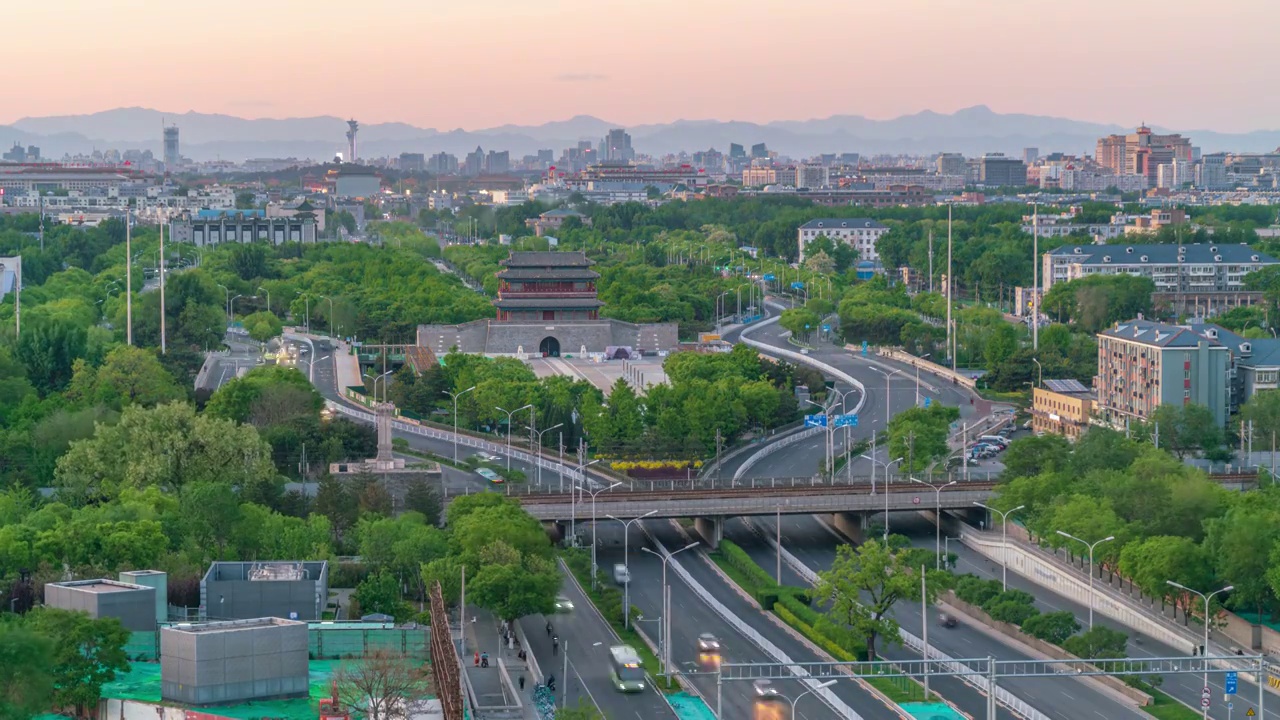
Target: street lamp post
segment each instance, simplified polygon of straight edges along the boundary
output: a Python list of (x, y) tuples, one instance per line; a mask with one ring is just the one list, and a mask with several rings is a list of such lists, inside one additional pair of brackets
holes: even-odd
[[(920, 365), (918, 361), (915, 365), (916, 375), (916, 398), (915, 403), (917, 407), (920, 405)], [(923, 360), (930, 357), (932, 353), (927, 353), (919, 357), (919, 360)]]
[(1043, 369), (1041, 363), (1036, 358), (1032, 358), (1038, 369), (1038, 387), (1043, 387)]
[[(1204, 641), (1200, 654), (1205, 664), (1204, 683), (1205, 690), (1209, 690), (1207, 652), (1209, 639), (1210, 615), (1210, 602), (1214, 595), (1233, 590), (1233, 586), (1229, 585), (1208, 594), (1203, 593), (1171, 580), (1166, 580), (1167, 584), (1198, 596), (1205, 602), (1204, 629)], [(1207, 705), (1203, 705), (1203, 718), (1208, 718), (1208, 710)]]
[(325, 296), (318, 296), (320, 299), (327, 300), (329, 304), (329, 334), (332, 338), (333, 334), (334, 323), (333, 316), (333, 301), (331, 297)]
[(1007, 516), (1017, 511), (1025, 508), (1025, 505), (1020, 505), (1007, 511), (1001, 511), (980, 502), (975, 501), (974, 505), (987, 509), (988, 511), (999, 515), (1001, 519), (1002, 531), (1002, 551), (1001, 555), (1002, 575), (1002, 589), (1007, 591), (1007, 558), (1008, 554), (1007, 537)]
[(251, 299), (256, 299), (256, 296), (247, 296), (242, 294), (238, 294), (230, 299), (229, 305), (231, 312), (233, 318), (234, 314), (234, 304), (235, 300), (244, 297)]
[(229, 324), (231, 319), (230, 302), (230, 292), (228, 287), (224, 285), (220, 284), (215, 284), (220, 288), (224, 289), (226, 295), (225, 300), (227, 306), (228, 322)]
[[(394, 368), (385, 372), (375, 378), (372, 386), (374, 403), (377, 403), (377, 387), (378, 381), (388, 377), (391, 374), (395, 372)], [(387, 384), (384, 379), (383, 386), (383, 402), (386, 402)]]
[(664, 674), (669, 681), (671, 672), (670, 665), (670, 608), (669, 589), (667, 583), (667, 564), (675, 555), (695, 547), (701, 543), (695, 541), (678, 550), (664, 555), (643, 546), (642, 550), (658, 557), (662, 562), (662, 586), (663, 610), (662, 615), (663, 625), (662, 632), (663, 664)]
[(448, 391), (443, 391), (453, 399), (453, 419), (454, 423), (453, 446), (453, 460), (456, 465), (458, 461), (458, 410), (457, 401), (460, 396), (468, 392), (475, 390), (477, 386), (473, 386), (456, 393)]
[(300, 295), (304, 297), (305, 306), (304, 325), (307, 333), (310, 334), (309, 319), (309, 302), (310, 296), (305, 294), (300, 290), (295, 291), (295, 295)]
[(496, 407), (497, 410), (506, 414), (508, 418), (506, 437), (507, 453), (507, 471), (510, 472), (511, 468), (511, 432), (514, 414), (528, 408), (533, 406), (527, 403), (526, 405), (511, 411), (508, 411), (500, 407)]
[(827, 407), (811, 400), (805, 399), (805, 402), (822, 409), (826, 422), (824, 429), (826, 432), (826, 440), (824, 448), (824, 456), (825, 460), (824, 473), (831, 470), (834, 481), (834, 443), (833, 439), (834, 435), (834, 428), (832, 422), (832, 417)]
[[(539, 431), (535, 430), (537, 437), (537, 445), (534, 450), (536, 455), (541, 455), (541, 450), (542, 444), (541, 439), (544, 433), (562, 427), (564, 423), (557, 424)], [(542, 467), (540, 462), (535, 457), (535, 464), (537, 467), (537, 477), (536, 484), (541, 486), (541, 473)]]
[(861, 455), (862, 458), (870, 460), (873, 464), (873, 475), (876, 463), (884, 466), (884, 480), (883, 493), (885, 498), (884, 521), (884, 531), (883, 538), (886, 548), (888, 543), (889, 529), (889, 501), (890, 467), (895, 464), (900, 463), (905, 459), (901, 457), (892, 461), (883, 462), (877, 461), (873, 456)]
[(580, 486), (577, 489), (590, 495), (592, 500), (592, 546), (591, 555), (592, 577), (592, 585), (594, 589), (596, 584), (597, 564), (596, 545), (597, 547), (596, 518), (596, 497), (599, 493), (612, 489), (621, 485), (621, 482), (616, 482), (606, 487), (598, 488), (595, 490), (589, 490)]
[(1089, 566), (1089, 629), (1093, 629), (1094, 599), (1094, 578), (1093, 565), (1094, 551), (1097, 545), (1109, 541), (1114, 540), (1115, 536), (1109, 536), (1093, 543), (1090, 543), (1082, 539), (1065, 532), (1058, 530), (1057, 534), (1084, 544), (1088, 548)]
[(624, 627), (629, 629), (629, 612), (630, 608), (629, 597), (629, 589), (630, 585), (629, 576), (629, 528), (631, 523), (637, 522), (657, 512), (656, 508), (638, 517), (628, 520), (622, 520), (612, 515), (607, 515), (606, 517), (617, 521), (623, 524), (624, 528), (624, 564), (627, 568), (628, 572), (628, 581), (624, 586), (624, 603), (623, 607), (624, 615)]
[[(571, 523), (570, 536), (572, 540), (572, 545), (576, 547), (576, 500), (578, 497), (578, 485), (572, 485), (570, 489), (571, 491)], [(600, 459), (596, 459), (588, 462), (580, 463), (577, 467), (579, 477), (585, 482), (587, 478), (586, 473), (586, 468), (600, 461)], [(563, 485), (563, 472), (561, 475), (561, 484)], [(562, 492), (564, 487), (561, 487)]]
[(900, 371), (895, 369), (887, 372), (875, 367), (868, 368), (886, 376), (886, 395), (885, 404), (886, 428), (891, 420), (891, 393), (890, 380), (892, 375), (899, 374)]
[(791, 709), (792, 711), (790, 717), (796, 717), (795, 709), (799, 699), (807, 695), (814, 693), (818, 690), (826, 688), (836, 684), (837, 680), (829, 680), (798, 694), (795, 698), (791, 700)]
[(257, 290), (262, 291), (266, 293), (266, 308), (268, 312), (271, 312), (270, 294), (269, 290), (262, 286), (258, 286)]
[(936, 539), (935, 543), (936, 565), (937, 570), (941, 570), (941, 533), (940, 526), (941, 516), (940, 497), (941, 491), (952, 485), (956, 485), (957, 481), (953, 480), (944, 484), (939, 485), (924, 481), (911, 477), (912, 481), (926, 486), (932, 488), (935, 492), (936, 503), (935, 506), (935, 519)]

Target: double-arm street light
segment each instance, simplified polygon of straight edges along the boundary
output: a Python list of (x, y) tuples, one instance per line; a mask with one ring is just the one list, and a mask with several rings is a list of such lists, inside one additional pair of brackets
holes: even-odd
[(899, 374), (899, 370), (895, 369), (888, 371), (883, 370), (869, 365), (869, 369), (876, 371), (886, 377), (886, 391), (885, 406), (886, 426), (887, 428), (892, 416), (891, 407), (891, 391), (890, 382), (892, 375)]
[(928, 482), (911, 477), (912, 481), (931, 488), (935, 491), (936, 504), (935, 505), (935, 520), (936, 538), (935, 543), (936, 565), (936, 570), (941, 570), (942, 551), (941, 532), (940, 527), (941, 515), (940, 496), (942, 491), (958, 482), (954, 480), (940, 485)]
[(234, 304), (235, 300), (244, 297), (251, 299), (256, 299), (256, 296), (247, 296), (242, 294), (238, 294), (230, 299), (229, 304), (230, 313), (234, 318)]
[(1093, 569), (1094, 553), (1096, 546), (1115, 539), (1115, 536), (1109, 536), (1092, 543), (1058, 529), (1057, 534), (1067, 538), (1081, 543), (1088, 548), (1089, 568), (1089, 629), (1093, 629), (1094, 599), (1094, 573)]
[[(542, 441), (543, 434), (551, 430), (554, 430), (563, 426), (563, 423), (562, 422), (540, 431), (534, 430), (537, 437), (537, 444), (534, 450), (535, 456), (539, 456), (541, 455)], [(542, 465), (538, 461), (538, 457), (535, 457), (535, 465), (537, 466), (537, 485), (541, 486), (541, 477)]]
[(593, 589), (596, 584), (597, 564), (596, 545), (597, 547), (596, 516), (596, 497), (599, 493), (612, 489), (621, 485), (621, 482), (616, 482), (606, 487), (602, 487), (594, 490), (589, 490), (580, 486), (577, 489), (590, 495), (592, 500), (592, 513), (591, 517), (592, 521), (592, 548), (591, 553), (592, 583)]
[[(578, 485), (571, 485), (571, 521), (570, 536), (572, 539), (572, 544), (576, 546), (576, 501), (578, 497)], [(587, 479), (586, 468), (600, 461), (600, 458), (586, 462), (580, 463), (577, 467), (578, 475), (585, 484)], [(563, 492), (563, 473), (561, 473), (561, 486), (560, 491)]]
[(624, 584), (624, 603), (623, 607), (624, 615), (624, 627), (629, 628), (629, 612), (630, 608), (629, 597), (630, 580), (629, 567), (629, 528), (631, 524), (639, 521), (657, 512), (656, 509), (648, 512), (635, 518), (627, 520), (623, 520), (612, 515), (607, 515), (606, 517), (622, 523), (624, 527), (624, 565), (627, 569), (628, 577), (628, 582)]
[(387, 384), (384, 379), (388, 377), (391, 374), (395, 372), (394, 368), (385, 372), (375, 378), (372, 386), (374, 402), (377, 402), (377, 386), (379, 380), (383, 380), (383, 402), (386, 402), (387, 388)]
[(459, 397), (468, 392), (475, 390), (477, 386), (473, 386), (458, 392), (443, 391), (453, 399), (453, 421), (454, 426), (453, 445), (453, 460), (455, 464), (458, 462), (458, 407), (457, 402)]
[(884, 466), (884, 477), (883, 494), (885, 498), (884, 537), (884, 542), (887, 548), (889, 529), (889, 499), (890, 467), (895, 464), (900, 463), (905, 459), (901, 457), (892, 461), (882, 462), (876, 460), (873, 456), (861, 455), (862, 458), (870, 460), (873, 464), (872, 471), (872, 492), (874, 495), (874, 469), (877, 464)]
[(506, 414), (508, 419), (506, 436), (507, 454), (507, 471), (510, 472), (511, 468), (511, 432), (513, 421), (513, 415), (518, 412), (531, 408), (531, 403), (511, 411), (506, 410), (500, 407), (496, 407), (497, 410)]
[(659, 553), (646, 547), (640, 549), (659, 558), (662, 562), (662, 618), (663, 626), (661, 630), (663, 636), (661, 642), (664, 658), (662, 659), (664, 674), (669, 681), (671, 670), (670, 637), (671, 633), (670, 614), (670, 591), (667, 582), (667, 564), (675, 555), (698, 546), (699, 542), (695, 541), (678, 550), (664, 554)]
[(1007, 558), (1008, 554), (1007, 535), (1007, 516), (1025, 508), (1024, 504), (1003, 512), (980, 502), (975, 501), (974, 504), (1000, 516), (1002, 528), (1002, 550), (1001, 554), (1002, 576), (1002, 589), (1007, 591)]
[[(1229, 585), (1207, 594), (1203, 593), (1171, 580), (1166, 580), (1167, 584), (1198, 596), (1204, 601), (1205, 608), (1204, 621), (1204, 641), (1200, 654), (1205, 663), (1204, 684), (1205, 691), (1209, 690), (1208, 671), (1209, 667), (1207, 658), (1209, 639), (1210, 617), (1210, 602), (1215, 595), (1233, 590), (1233, 586)], [(1203, 705), (1203, 717), (1208, 719), (1208, 710), (1207, 705)]]

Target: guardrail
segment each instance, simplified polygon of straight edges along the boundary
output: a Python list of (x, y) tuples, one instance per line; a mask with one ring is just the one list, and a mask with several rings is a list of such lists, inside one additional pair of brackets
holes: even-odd
[[(957, 661), (933, 646), (928, 646), (927, 657), (931, 660), (975, 687), (984, 693), (991, 693), (991, 681), (976, 670)], [(1050, 720), (1047, 716), (997, 684), (995, 688), (995, 697), (998, 703), (1007, 707), (1012, 713), (1028, 720)], [(816, 588), (819, 581), (817, 574), (784, 548), (777, 545), (776, 540), (771, 537), (765, 539), (781, 554), (784, 561), (799, 575)], [(899, 627), (899, 634), (904, 646), (926, 656), (924, 643), (922, 639)]]
[[(848, 488), (853, 491), (871, 490), (872, 486), (871, 477), (860, 475), (850, 478), (842, 474), (832, 480), (816, 476), (777, 478), (750, 478), (741, 480), (705, 478), (696, 478), (688, 480), (657, 480), (635, 479), (630, 481), (627, 486), (608, 491), (608, 495), (624, 495), (640, 493), (665, 493), (673, 495), (684, 493), (716, 491), (740, 491), (801, 488), (818, 489)], [(999, 473), (991, 471), (970, 472), (966, 478), (960, 470), (945, 474), (936, 474), (932, 477), (936, 480), (957, 481), (956, 489), (962, 489), (967, 484), (988, 484), (998, 479)], [(507, 494), (520, 496), (561, 494), (559, 490), (546, 487), (545, 482), (543, 487), (527, 485), (512, 486)], [(905, 483), (900, 478), (897, 483), (891, 485), (891, 492), (918, 492), (922, 489)], [(881, 476), (874, 487), (879, 488), (885, 487)]]

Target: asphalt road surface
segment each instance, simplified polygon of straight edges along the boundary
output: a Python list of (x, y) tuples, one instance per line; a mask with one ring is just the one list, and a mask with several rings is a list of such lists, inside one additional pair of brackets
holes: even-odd
[[(722, 661), (732, 663), (777, 662), (741, 634), (695, 594), (674, 571), (668, 569), (672, 608), (672, 661), (675, 666), (690, 672), (700, 667), (695, 642), (701, 633), (710, 632), (723, 643)], [(679, 555), (672, 561), (684, 567), (696, 581), (721, 603), (794, 661), (820, 661), (817, 653), (783, 629), (723, 580), (698, 548)], [(638, 533), (632, 535), (630, 567), (632, 576), (631, 603), (647, 618), (657, 618), (661, 613), (662, 562), (652, 555), (639, 550)], [(899, 715), (852, 680), (845, 680), (828, 688), (866, 720), (892, 720)], [(754, 695), (750, 684), (744, 681), (722, 683), (721, 699), (724, 718), (753, 718)], [(597, 551), (605, 582), (612, 580), (612, 566), (623, 559), (621, 525), (614, 523), (608, 536), (604, 535), (604, 524), (600, 528), (602, 548)], [(797, 704), (796, 720), (829, 720), (835, 712), (818, 697), (807, 696)], [(646, 523), (646, 529), (671, 551), (687, 545), (683, 536), (666, 520)], [(691, 674), (690, 680), (714, 710), (716, 691), (715, 675)], [(809, 687), (795, 680), (774, 682), (782, 696), (793, 697)], [(644, 623), (643, 628), (653, 636), (657, 635), (656, 623)]]
[[(1138, 720), (1149, 716), (1114, 696), (1097, 688), (1096, 684), (1076, 678), (1054, 678), (1010, 679), (1000, 681), (1004, 688), (1055, 720)], [(1035, 659), (1029, 655), (997, 638), (994, 634), (977, 629), (964, 619), (956, 628), (943, 628), (930, 611), (930, 644), (956, 659), (994, 657), (1004, 660)], [(834, 560), (837, 546), (842, 543), (823, 523), (813, 516), (783, 516), (783, 546), (813, 571), (827, 570)], [(934, 544), (933, 525), (917, 515), (909, 520), (895, 515), (894, 532), (906, 535), (931, 548)], [(902, 602), (894, 606), (893, 616), (904, 629), (918, 636), (922, 634), (921, 612), (917, 603)], [(732, 539), (751, 543), (753, 557), (770, 563), (774, 562), (773, 551), (758, 537), (734, 528)], [(938, 686), (942, 692), (975, 717), (982, 717), (984, 713), (979, 705), (976, 713), (965, 693), (949, 691)], [(918, 654), (886, 647), (885, 654), (891, 657), (918, 657)], [(730, 527), (726, 525), (726, 537), (730, 537)]]
[[(560, 641), (559, 650), (553, 650), (551, 639), (546, 633), (547, 618), (541, 615), (525, 617), (519, 621), (544, 676), (554, 674), (557, 680), (557, 701), (567, 692), (569, 706), (573, 707), (582, 699), (597, 706), (611, 720), (626, 720), (675, 719), (675, 714), (656, 689), (649, 686), (641, 693), (621, 693), (614, 688), (610, 674), (609, 647), (620, 643), (618, 639), (574, 581), (566, 574), (561, 593), (573, 603), (574, 610), (550, 617), (554, 632)], [(563, 674), (566, 657), (568, 661), (568, 675)]]

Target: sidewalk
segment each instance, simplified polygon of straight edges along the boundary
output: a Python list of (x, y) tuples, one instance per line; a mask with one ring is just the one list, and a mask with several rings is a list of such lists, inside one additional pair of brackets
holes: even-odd
[[(468, 608), (465, 618), (466, 644), (462, 664), (474, 692), (477, 705), (477, 717), (484, 718), (486, 711), (505, 710), (504, 715), (515, 713), (517, 701), (520, 705), (520, 716), (529, 720), (539, 720), (532, 701), (532, 693), (535, 682), (527, 666), (518, 656), (518, 643), (503, 643), (499, 621), (488, 611), (473, 606)], [(477, 653), (487, 652), (489, 656), (489, 668), (479, 667), (476, 662)], [(520, 693), (518, 682), (522, 675), (526, 681), (525, 691)], [(509, 680), (504, 679), (499, 660), (505, 668)]]

